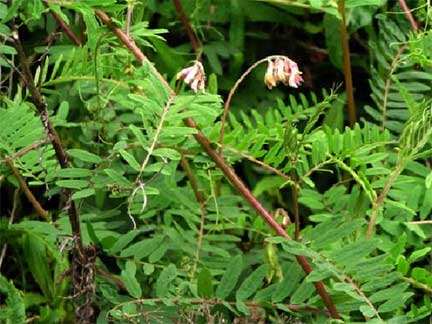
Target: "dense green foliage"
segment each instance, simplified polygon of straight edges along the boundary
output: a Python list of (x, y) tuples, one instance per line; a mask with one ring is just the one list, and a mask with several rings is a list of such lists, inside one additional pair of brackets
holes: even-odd
[[(86, 316), (81, 306), (91, 301), (96, 323), (288, 323), (296, 320), (306, 323), (326, 323), (330, 321), (325, 304), (313, 285), (322, 281), (341, 317), (340, 322), (405, 323), (427, 323), (432, 315), (431, 217), (432, 205), (431, 141), (432, 125), (432, 36), (428, 24), (432, 14), (428, 0), (408, 1), (420, 29), (415, 33), (399, 4), (378, 0), (345, 0), (346, 26), (349, 34), (358, 123), (348, 128), (340, 13), (336, 0), (182, 0), (183, 9), (198, 41), (198, 50), (207, 75), (206, 91), (195, 93), (175, 76), (197, 58), (172, 0), (0, 1), (0, 90), (0, 323), (73, 323)], [(271, 54), (287, 55), (297, 62), (306, 82), (297, 89), (280, 86), (270, 91), (263, 84), (265, 65), (260, 65), (247, 76), (233, 96), (222, 145), (218, 144), (225, 97), (244, 71), (256, 61)], [(289, 240), (277, 235), (243, 197), (194, 138), (198, 130), (183, 123), (190, 116), (217, 151), (221, 148), (224, 158), (292, 238), (296, 238), (296, 219), (299, 215), (299, 240)], [(74, 277), (77, 237), (72, 237), (70, 208), (77, 209), (83, 244), (96, 247), (96, 259), (89, 257), (87, 286), (77, 287)], [(38, 105), (26, 81), (25, 65), (29, 63), (36, 90), (46, 102), (48, 114), (71, 163), (63, 167)], [(96, 9), (108, 13), (121, 30), (130, 29), (130, 36), (151, 61), (140, 63), (96, 13)], [(54, 15), (63, 20), (82, 43), (78, 47), (65, 35)], [(305, 256), (314, 270), (306, 275), (294, 256)], [(16, 47), (17, 34), (23, 43), (27, 63), (22, 61)], [(27, 188), (41, 205), (42, 213), (28, 200)], [(178, 93), (174, 96), (160, 78), (161, 74)]]

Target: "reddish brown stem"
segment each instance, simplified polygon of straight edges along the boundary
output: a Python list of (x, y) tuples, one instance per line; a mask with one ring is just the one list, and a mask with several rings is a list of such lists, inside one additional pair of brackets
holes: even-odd
[[(160, 75), (156, 69), (153, 64), (151, 64), (147, 58), (137, 46), (135, 42), (131, 39), (119, 28), (114, 24), (112, 20), (107, 14), (100, 10), (95, 10), (96, 15), (101, 19), (103, 23), (107, 25), (118, 38), (131, 52), (138, 60), (141, 63), (148, 62), (151, 70), (158, 76)], [(169, 90), (171, 94), (175, 94), (174, 93), (167, 81), (161, 76), (159, 78), (165, 87), (165, 88)]]
[(295, 224), (295, 232), (294, 237), (296, 241), (299, 240), (300, 236), (300, 220), (299, 213), (298, 198), (297, 185), (298, 184), (294, 183), (291, 188), (292, 192), (291, 191), (292, 196), (293, 212)]
[[(187, 117), (183, 122), (188, 126), (197, 129), (198, 131), (194, 136), (197, 141), (210, 158), (214, 161), (219, 168), (233, 185), (248, 202), (264, 219), (271, 228), (279, 235), (288, 239), (292, 239), (291, 238), (272, 216), (256, 198), (237, 175), (232, 168), (230, 168), (220, 156), (212, 147), (209, 141), (199, 130), (193, 119)], [(334, 318), (340, 318), (336, 308), (335, 307), (322, 282), (319, 281), (314, 283), (317, 291), (323, 300), (324, 303)], [(312, 270), (311, 266), (304, 256), (295, 255), (297, 262), (300, 264), (306, 274), (309, 274)]]
[(356, 116), (356, 110), (353, 91), (353, 87), (351, 65), (350, 58), (349, 39), (347, 30), (346, 25), (345, 0), (339, 0), (338, 5), (338, 9), (340, 14), (342, 18), (341, 23), (341, 37), (343, 53), (343, 66), (345, 82), (346, 94), (347, 94), (348, 114), (350, 127), (354, 127), (357, 119)]
[[(62, 19), (54, 10), (50, 9), (50, 13), (52, 14), (55, 19), (57, 23), (60, 27), (65, 33), (72, 42), (75, 45), (80, 46), (81, 44), (81, 42), (74, 33), (71, 29), (69, 25), (65, 23)], [(49, 7), (49, 6), (45, 1), (45, 5)]]
[(196, 250), (195, 255), (195, 261), (192, 272), (192, 277), (195, 274), (198, 264), (200, 256), (200, 252), (204, 235), (204, 231), (206, 212), (206, 203), (205, 199), (203, 195), (199, 189), (197, 181), (192, 171), (189, 163), (186, 157), (182, 155), (180, 162), (183, 168), (190, 183), (196, 199), (199, 204), (200, 208), (200, 226), (199, 230)]
[(408, 6), (405, 1), (406, 0), (399, 0), (400, 7), (402, 8), (405, 14), (405, 15), (410, 22), (415, 33), (416, 32), (418, 31), (418, 25), (411, 12)]
[(197, 55), (199, 55), (200, 49), (200, 47), (198, 43), (193, 30), (186, 15), (185, 15), (181, 2), (181, 0), (173, 0), (173, 2), (179, 17), (182, 23), (185, 28), (189, 38), (192, 47), (194, 51)]
[(183, 154), (180, 161), (180, 162), (183, 168), (190, 183), (196, 199), (200, 204), (204, 204), (205, 203), (205, 199), (201, 192), (199, 190), (198, 184), (196, 179), (190, 167), (190, 165), (187, 159)]
[[(234, 186), (245, 198), (251, 205), (278, 234), (286, 238), (291, 239), (289, 235), (285, 231), (255, 197), (235, 173), (216, 152), (211, 146), (209, 141), (198, 129), (193, 119), (187, 117), (183, 122), (188, 126), (197, 129), (197, 132), (194, 136), (197, 141), (208, 155), (212, 159)], [(141, 63), (148, 62), (153, 71), (171, 94), (175, 93), (163, 77), (152, 64), (151, 65), (146, 56), (142, 53), (133, 41), (125, 35), (123, 31), (115, 26), (107, 14), (99, 10), (95, 10), (98, 16), (115, 34), (119, 39), (134, 55)], [(324, 284), (320, 281), (314, 283), (317, 291), (333, 318), (340, 318), (339, 314), (325, 288)], [(311, 266), (304, 256), (296, 256), (297, 261), (301, 266), (307, 275), (313, 270)]]
[(17, 168), (15, 167), (12, 159), (8, 157), (5, 158), (6, 162), (10, 170), (14, 176), (17, 180), (21, 189), (33, 207), (43, 220), (48, 221), (49, 221), (48, 213), (47, 212), (40, 204), (33, 194), (22, 176)]

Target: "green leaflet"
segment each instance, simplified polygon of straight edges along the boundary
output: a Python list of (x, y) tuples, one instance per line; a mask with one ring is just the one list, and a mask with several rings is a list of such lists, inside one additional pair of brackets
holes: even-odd
[(123, 257), (129, 257), (133, 256), (136, 260), (140, 260), (149, 255), (156, 249), (163, 240), (165, 236), (159, 235), (152, 238), (145, 239), (139, 242), (135, 243), (131, 245), (125, 249), (122, 250), (121, 255)]
[(136, 265), (134, 261), (128, 260), (125, 265), (125, 269), (121, 271), (121, 278), (124, 283), (127, 290), (132, 297), (136, 298), (140, 298), (142, 294), (142, 291), (139, 283), (136, 278), (136, 269), (137, 269)]
[(306, 300), (310, 297), (311, 297), (315, 289), (313, 284), (305, 280), (304, 280), (292, 295), (290, 299), (290, 302), (294, 304), (300, 304), (305, 303)]
[(75, 192), (72, 196), (72, 200), (76, 200), (89, 197), (95, 195), (95, 190), (96, 189), (90, 188), (82, 190)]
[(207, 298), (211, 298), (213, 295), (213, 283), (212, 276), (208, 268), (203, 268), (200, 272), (198, 276), (197, 283), (197, 288), (198, 294), (200, 297)]
[(111, 248), (109, 252), (112, 254), (115, 254), (119, 252), (125, 248), (128, 244), (134, 240), (136, 236), (140, 234), (141, 230), (133, 230), (126, 233), (124, 234), (119, 236), (119, 238), (114, 244)]
[(276, 288), (271, 297), (271, 301), (275, 303), (282, 302), (286, 298), (291, 295), (304, 275), (303, 271), (298, 264), (293, 262), (283, 269), (284, 278), (281, 282), (277, 284)]
[(156, 282), (156, 296), (161, 297), (168, 297), (169, 288), (172, 281), (176, 278), (177, 272), (176, 267), (174, 264), (170, 264), (170, 265), (163, 269), (158, 278)]
[(119, 152), (121, 156), (125, 159), (129, 166), (133, 168), (136, 171), (140, 171), (141, 167), (139, 163), (136, 160), (134, 156), (130, 153), (124, 150), (120, 150)]
[(57, 182), (56, 180), (56, 185), (60, 187), (75, 189), (81, 189), (86, 187), (89, 185), (89, 181), (87, 180), (58, 180)]
[(54, 291), (54, 284), (51, 270), (49, 266), (50, 262), (50, 258), (47, 251), (46, 243), (42, 237), (34, 233), (30, 232), (23, 236), (23, 245), (24, 255), (28, 266), (31, 272), (33, 277), (39, 286), (42, 291), (44, 295), (51, 299), (51, 300), (55, 298)]
[(65, 169), (59, 169), (57, 172), (57, 176), (61, 178), (76, 178), (87, 177), (91, 175), (92, 174), (90, 170), (83, 168), (67, 168)]
[(367, 256), (377, 247), (378, 243), (376, 240), (362, 240), (343, 246), (342, 248), (333, 250), (328, 254), (331, 259), (337, 264), (346, 265), (351, 265), (355, 263), (360, 262), (362, 258)]
[(266, 274), (268, 270), (268, 264), (263, 264), (253, 271), (242, 283), (239, 288), (236, 292), (236, 301), (244, 301), (254, 294), (264, 283), (264, 279)]
[(383, 301), (389, 300), (396, 296), (402, 296), (403, 292), (409, 287), (409, 284), (405, 282), (400, 282), (402, 283), (397, 284), (386, 289), (381, 290), (372, 294), (370, 297), (371, 302), (375, 303)]
[(117, 184), (123, 187), (129, 188), (132, 187), (132, 182), (131, 182), (118, 171), (113, 169), (104, 169), (104, 172)]
[(80, 149), (71, 149), (67, 151), (69, 155), (73, 157), (82, 161), (87, 162), (98, 164), (99, 163), (102, 161), (101, 157), (93, 153)]
[(216, 290), (215, 295), (218, 299), (224, 300), (228, 297), (236, 285), (243, 268), (243, 262), (242, 255), (237, 255), (228, 263), (227, 267), (223, 276)]

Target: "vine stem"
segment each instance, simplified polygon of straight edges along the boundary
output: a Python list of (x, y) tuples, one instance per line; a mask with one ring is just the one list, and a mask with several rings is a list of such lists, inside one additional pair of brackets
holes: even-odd
[(20, 187), (31, 204), (36, 211), (43, 220), (48, 221), (49, 221), (49, 217), (47, 211), (43, 208), (39, 202), (35, 197), (31, 191), (22, 175), (21, 175), (19, 171), (14, 165), (13, 161), (10, 157), (6, 157), (6, 163), (18, 182)]
[[(50, 136), (46, 136), (44, 139), (37, 141), (26, 147), (21, 149), (17, 152), (8, 157), (9, 158), (13, 160), (18, 158), (39, 147), (51, 141)], [(0, 160), (0, 163), (2, 163), (6, 161), (6, 157), (5, 159)]]
[(220, 149), (221, 148), (234, 154), (242, 157), (248, 160), (253, 163), (257, 164), (263, 168), (268, 170), (278, 175), (284, 179), (288, 181), (292, 181), (291, 177), (280, 170), (269, 165), (264, 162), (257, 159), (252, 156), (228, 146), (223, 145), (223, 146), (218, 145)]
[(197, 56), (199, 56), (200, 51), (200, 47), (196, 38), (193, 30), (185, 13), (183, 9), (183, 7), (181, 3), (181, 0), (173, 0), (173, 2), (180, 20), (185, 28), (192, 47)]
[(194, 193), (196, 199), (199, 204), (200, 208), (200, 226), (199, 230), (198, 235), (197, 245), (195, 253), (195, 260), (192, 272), (192, 278), (196, 271), (199, 262), (202, 243), (204, 235), (204, 231), (206, 214), (206, 202), (204, 197), (200, 191), (198, 185), (197, 181), (192, 171), (189, 163), (187, 158), (182, 154), (180, 162), (185, 172)]
[(109, 16), (104, 12), (98, 9), (95, 12), (97, 16), (101, 19), (104, 24), (108, 26), (111, 30), (117, 37), (133, 54), (139, 61), (141, 63), (147, 62), (149, 66), (153, 73), (157, 76), (160, 81), (164, 86), (171, 94), (175, 94), (174, 90), (170, 86), (169, 84), (154, 66), (137, 46), (135, 42), (128, 37), (121, 29), (117, 27)]
[(394, 171), (390, 176), (389, 180), (386, 183), (382, 191), (378, 197), (375, 204), (374, 203), (373, 209), (368, 226), (366, 236), (367, 239), (370, 239), (373, 233), (373, 231), (375, 227), (377, 218), (378, 218), (378, 213), (389, 191), (400, 174), (403, 171), (404, 167), (403, 165), (399, 164)]
[(374, 306), (370, 300), (358, 286), (351, 278), (347, 277), (345, 277), (345, 281), (349, 283), (357, 293), (359, 296), (363, 298), (363, 299), (372, 310), (374, 311), (375, 315), (380, 322), (383, 323), (384, 323), (383, 319), (380, 316), (378, 311), (375, 306)]
[(297, 242), (300, 238), (300, 218), (299, 213), (298, 196), (298, 192), (296, 183), (294, 183), (291, 187), (292, 201), (295, 226), (295, 231), (294, 238)]
[(128, 215), (133, 225), (133, 229), (136, 229), (136, 222), (130, 210), (135, 197), (138, 191), (141, 190), (143, 197), (143, 201), (142, 205), (141, 212), (144, 211), (147, 204), (147, 198), (144, 187), (144, 183), (142, 183), (140, 179), (146, 167), (155, 148), (165, 120), (171, 106), (176, 96), (175, 94), (172, 94), (165, 105), (162, 112), (161, 118), (157, 127), (146, 156), (141, 166), (137, 176), (135, 180), (135, 183), (137, 186), (133, 191), (129, 199), (128, 210)]
[(140, 177), (141, 177), (144, 170), (147, 165), (152, 154), (156, 146), (157, 142), (157, 141), (162, 130), (163, 124), (169, 111), (169, 109), (175, 99), (176, 95), (174, 94), (172, 95), (171, 95), (164, 107), (163, 110), (160, 121), (158, 125), (154, 136), (149, 148), (146, 156), (142, 164), (138, 174), (136, 178), (135, 182), (138, 182)]
[(261, 64), (270, 61), (268, 60), (284, 57), (280, 55), (272, 55), (274, 56), (269, 56), (257, 61), (248, 68), (240, 77), (235, 83), (233, 87), (232, 87), (224, 104), (224, 108), (221, 120), (221, 128), (219, 134), (219, 142), (218, 140), (219, 148), (219, 154), (222, 158), (223, 154), (223, 150), (222, 149), (224, 136), (224, 132), (226, 121), (232, 98), (239, 86), (243, 81), (255, 68)]
[[(212, 147), (210, 142), (201, 132), (192, 118), (182, 119), (186, 125), (198, 130), (193, 136), (207, 154), (216, 164), (237, 190), (261, 216), (277, 234), (288, 239), (292, 239), (250, 191), (234, 171), (227, 165), (223, 159)], [(175, 91), (170, 86), (164, 78), (130, 38), (125, 35), (123, 31), (115, 26), (110, 17), (105, 13), (99, 10), (95, 10), (97, 15), (113, 32), (119, 39), (132, 53), (141, 63), (145, 62), (149, 64), (152, 70), (171, 95), (175, 95)], [(333, 318), (339, 319), (340, 316), (327, 291), (321, 280), (313, 283), (317, 291)], [(312, 267), (304, 256), (295, 255), (297, 262), (300, 264), (306, 274), (308, 274), (312, 271)], [(261, 63), (271, 58), (271, 57), (257, 61)], [(276, 58), (281, 56), (272, 56)]]
[(127, 6), (126, 23), (125, 32), (128, 37), (130, 36), (130, 28), (132, 16), (134, 8), (134, 0), (128, 0), (127, 2)]
[(352, 73), (351, 68), (350, 53), (348, 35), (346, 24), (345, 0), (338, 0), (338, 10), (342, 18), (341, 23), (341, 34), (343, 54), (343, 66), (345, 82), (345, 87), (347, 95), (348, 115), (350, 127), (354, 127), (357, 119), (356, 114), (356, 110), (353, 91)]
[(415, 221), (408, 222), (406, 223), (410, 224), (424, 225), (431, 224), (432, 226), (432, 220), (424, 220), (420, 221)]
[(49, 3), (46, 1), (44, 1), (44, 5), (49, 8), (50, 12), (53, 16), (60, 27), (65, 33), (72, 42), (74, 45), (79, 46), (81, 45), (81, 42), (74, 33), (68, 24), (66, 24), (58, 14), (53, 10), (49, 7)]
[(405, 1), (406, 0), (399, 0), (399, 3), (405, 14), (405, 15), (410, 22), (415, 33), (416, 32), (418, 31), (418, 25), (411, 12), (411, 11)]
[[(221, 170), (239, 192), (248, 202), (264, 219), (271, 228), (279, 235), (290, 240), (292, 239), (286, 232), (284, 229), (256, 198), (237, 175), (232, 168), (227, 165), (223, 159), (211, 146), (210, 142), (200, 131), (192, 118), (185, 118), (184, 121), (187, 126), (197, 129), (198, 132), (193, 135), (202, 148)], [(324, 284), (320, 281), (314, 282), (314, 283), (314, 284), (317, 291), (326, 306), (334, 318), (340, 318), (338, 312), (326, 290)], [(308, 274), (312, 271), (312, 267), (304, 256), (295, 255), (298, 262), (306, 274)]]
[(428, 285), (420, 282), (412, 278), (408, 277), (402, 277), (402, 281), (403, 280), (420, 289), (424, 290), (430, 294), (432, 294), (432, 288)]

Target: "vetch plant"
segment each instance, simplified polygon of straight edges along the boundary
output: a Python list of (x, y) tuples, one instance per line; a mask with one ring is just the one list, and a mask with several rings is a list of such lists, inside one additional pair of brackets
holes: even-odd
[[(295, 318), (305, 323), (352, 322), (391, 323), (419, 323), (431, 316), (432, 275), (429, 267), (432, 202), (432, 178), (428, 161), (431, 154), (430, 58), (428, 33), (421, 33), (428, 7), (417, 6), (412, 17), (420, 19), (415, 37), (405, 16), (391, 14), (403, 8), (380, 0), (345, 1), (350, 20), (339, 20), (345, 10), (335, 2), (299, 1), (190, 1), (134, 1), (97, 0), (82, 2), (0, 1), (0, 30), (5, 42), (0, 47), (0, 199), (0, 322), (9, 324), (42, 323), (217, 323), (221, 322), (282, 323)], [(364, 119), (350, 127), (342, 108), (350, 99), (339, 89), (326, 90), (344, 78), (333, 69), (351, 70), (336, 64), (342, 58), (340, 29), (353, 34), (349, 44), (361, 42), (362, 50), (353, 49), (354, 81), (357, 92), (372, 94), (367, 107), (356, 104)], [(250, 73), (260, 64), (266, 65), (261, 76)], [(276, 45), (286, 55), (269, 55)], [(359, 70), (363, 78), (369, 75), (369, 83), (358, 81)], [(300, 87), (306, 73), (309, 87)], [(169, 29), (166, 43), (160, 35)], [(301, 67), (292, 59), (302, 56)]]

